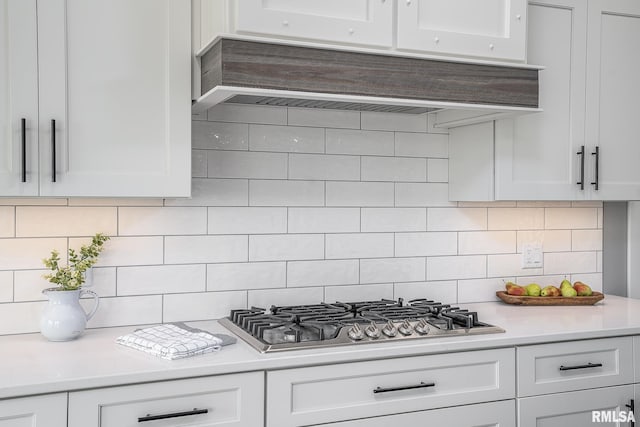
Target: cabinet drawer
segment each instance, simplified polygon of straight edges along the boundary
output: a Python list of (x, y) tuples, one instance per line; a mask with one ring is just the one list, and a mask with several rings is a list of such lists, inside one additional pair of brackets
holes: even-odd
[(515, 393), (515, 361), (514, 348), (403, 358), (274, 371), (267, 373), (267, 427), (292, 427), (392, 414), (449, 406), (513, 398)]
[(154, 426), (191, 426), (206, 427), (210, 426), (223, 427), (262, 427), (264, 410), (264, 389), (262, 373), (245, 373), (201, 378), (153, 383), (100, 389), (69, 393), (69, 427), (130, 427), (144, 425), (145, 421)]
[(519, 347), (517, 351), (518, 371), (518, 396), (527, 396), (624, 384), (633, 382), (632, 337), (621, 338), (599, 339)]

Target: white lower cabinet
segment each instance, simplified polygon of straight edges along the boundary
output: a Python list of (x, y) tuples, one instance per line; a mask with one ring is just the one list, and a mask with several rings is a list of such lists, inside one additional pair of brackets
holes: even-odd
[(605, 419), (613, 420), (616, 416), (620, 421), (621, 417), (620, 413), (629, 411), (626, 405), (630, 404), (634, 394), (634, 385), (626, 385), (571, 392), (545, 395), (519, 399), (518, 404), (518, 427), (583, 427), (592, 425), (597, 426), (613, 426), (628, 425), (615, 422), (600, 422)]
[(67, 424), (67, 393), (59, 393), (55, 394), (35, 396), (3, 400), (0, 400), (0, 427), (65, 427)]
[(515, 356), (513, 348), (499, 349), (391, 359), (271, 371), (267, 373), (267, 427), (295, 427), (381, 416), (452, 406), (511, 399), (515, 397)]
[(472, 427), (511, 427), (516, 425), (515, 406), (515, 400), (507, 400), (505, 401), (469, 405), (425, 411), (414, 412), (403, 414), (364, 419), (321, 425), (329, 427), (387, 427), (391, 426), (414, 427), (423, 427), (428, 425), (439, 426)]
[(69, 427), (128, 427), (144, 425), (158, 426), (239, 427), (258, 427), (264, 424), (264, 374), (260, 372), (249, 373), (236, 374), (117, 387), (75, 392), (69, 394)]

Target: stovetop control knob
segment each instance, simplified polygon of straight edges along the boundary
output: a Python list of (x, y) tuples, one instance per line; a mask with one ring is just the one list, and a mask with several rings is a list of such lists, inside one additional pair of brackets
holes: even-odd
[(412, 325), (409, 321), (406, 318), (398, 328), (398, 330), (402, 335), (407, 336), (412, 335), (413, 331)]
[(373, 339), (375, 339), (379, 338), (381, 334), (380, 330), (374, 322), (371, 322), (371, 324), (365, 328), (365, 334), (369, 337)]
[(364, 333), (362, 329), (360, 328), (359, 324), (355, 323), (348, 331), (348, 336), (353, 340), (358, 341), (363, 339), (364, 337)]
[(424, 335), (428, 334), (430, 331), (430, 327), (429, 329), (428, 323), (425, 318), (421, 318), (416, 325), (414, 329), (415, 329), (419, 334)]
[(395, 337), (397, 334), (398, 330), (395, 326), (391, 320), (389, 320), (382, 329), (382, 333), (388, 337)]

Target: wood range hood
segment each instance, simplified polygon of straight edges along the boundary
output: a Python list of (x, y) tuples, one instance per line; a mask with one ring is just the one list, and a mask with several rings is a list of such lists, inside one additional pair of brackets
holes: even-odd
[(196, 113), (204, 111), (221, 102), (257, 105), (271, 105), (292, 107), (422, 114), (436, 112), (435, 126), (447, 128), (540, 111), (538, 97), (538, 67), (520, 64), (477, 63), (409, 56), (374, 51), (356, 52), (307, 45), (231, 37), (218, 37), (198, 54), (200, 70), (200, 96), (193, 102), (192, 111)]

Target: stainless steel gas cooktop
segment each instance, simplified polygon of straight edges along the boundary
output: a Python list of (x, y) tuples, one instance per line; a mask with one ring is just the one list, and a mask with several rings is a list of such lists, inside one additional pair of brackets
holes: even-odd
[(338, 346), (345, 345), (466, 335), (497, 333), (504, 332), (502, 328), (480, 322), (476, 312), (425, 299), (416, 299), (405, 303), (402, 299), (342, 303), (342, 302), (292, 306), (273, 306), (268, 310), (257, 308), (232, 310), (229, 316), (219, 322), (261, 352), (268, 352)]

